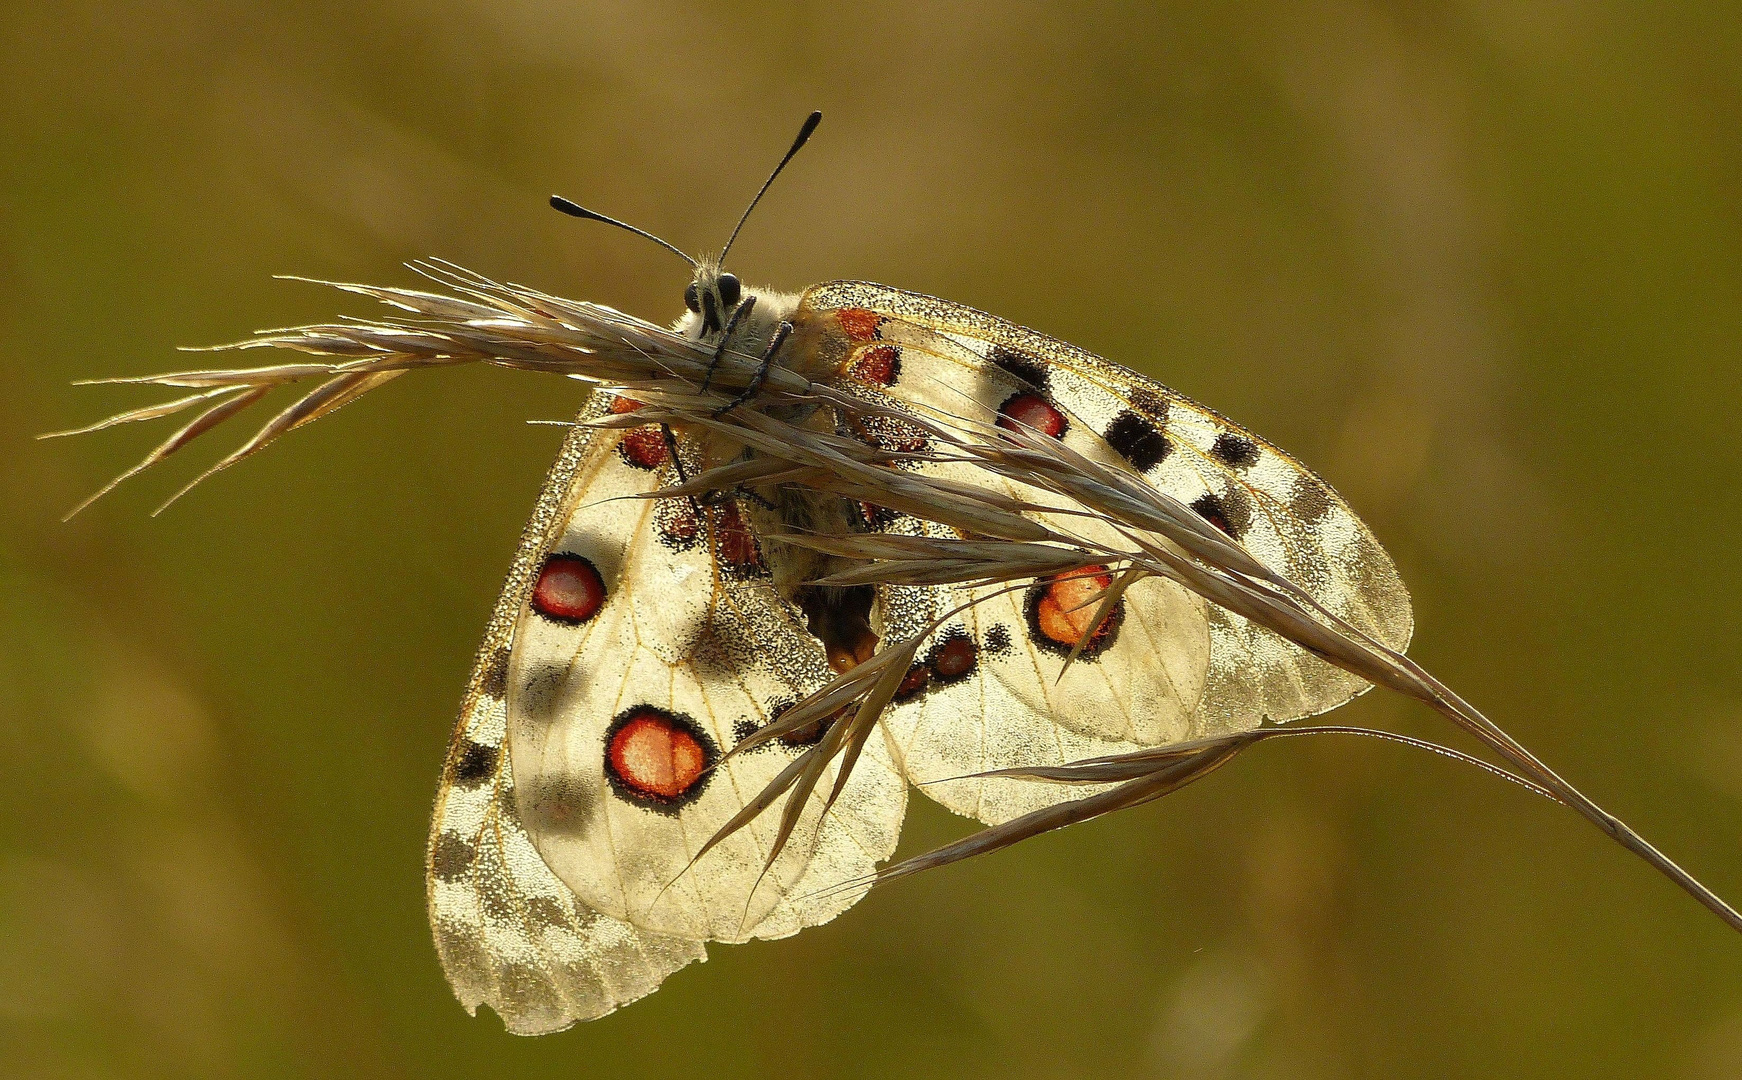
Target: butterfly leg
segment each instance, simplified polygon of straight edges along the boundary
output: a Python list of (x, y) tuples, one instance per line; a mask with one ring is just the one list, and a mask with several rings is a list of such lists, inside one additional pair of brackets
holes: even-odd
[(719, 416), (748, 401), (757, 395), (764, 384), (779, 349), (793, 330), (793, 323), (783, 321), (772, 338), (761, 360), (759, 367), (745, 390), (725, 406), (715, 411), (713, 416)]
[(753, 295), (748, 297), (735, 309), (727, 323), (701, 387), (702, 392), (706, 392), (740, 322), (753, 309), (757, 298)]
[(698, 494), (690, 497), (698, 506), (709, 507), (722, 505), (730, 501), (742, 499), (747, 500), (766, 510), (779, 510), (778, 505), (746, 486), (740, 485), (730, 489), (718, 489)]

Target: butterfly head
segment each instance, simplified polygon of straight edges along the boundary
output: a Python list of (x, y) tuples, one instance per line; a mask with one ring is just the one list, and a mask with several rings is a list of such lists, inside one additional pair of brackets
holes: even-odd
[[(572, 216), (609, 224), (653, 241), (691, 264), (693, 276), (683, 295), (688, 314), (679, 319), (678, 329), (695, 340), (710, 341), (735, 331), (740, 321), (749, 338), (758, 338), (760, 330), (772, 329), (776, 306), (790, 312), (791, 303), (772, 304), (773, 296), (756, 294), (744, 288), (738, 276), (723, 270), (724, 259), (754, 208), (790, 160), (803, 147), (821, 120), (821, 112), (813, 112), (805, 121), (792, 145), (750, 202), (718, 257), (695, 259), (668, 242), (644, 230), (580, 206), (560, 196), (551, 196), (550, 206)], [(758, 298), (764, 301), (758, 311)]]
[(791, 318), (797, 305), (797, 297), (744, 285), (736, 275), (722, 268), (717, 258), (705, 258), (697, 262), (692, 279), (684, 291), (685, 311), (673, 326), (675, 330), (690, 339), (715, 348), (729, 337), (731, 348), (756, 355), (773, 340), (781, 323)]
[(694, 275), (684, 292), (684, 302), (690, 316), (683, 319), (684, 327), (690, 336), (704, 339), (722, 331), (745, 302), (755, 304), (755, 298), (745, 289), (737, 276), (722, 269), (717, 259), (703, 259), (696, 264)]

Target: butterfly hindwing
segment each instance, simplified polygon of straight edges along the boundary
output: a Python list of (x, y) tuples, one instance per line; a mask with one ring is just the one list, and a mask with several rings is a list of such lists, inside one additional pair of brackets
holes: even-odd
[[(649, 425), (598, 435), (616, 451), (593, 454), (571, 484), (518, 619), (507, 677), (509, 736), (520, 817), (542, 858), (586, 905), (644, 929), (688, 938), (732, 941), (783, 936), (832, 917), (858, 898), (857, 891), (819, 891), (865, 875), (893, 850), (905, 804), (905, 786), (879, 740), (873, 740), (828, 816), (816, 799), (807, 806), (792, 839), (764, 875), (780, 813), (763, 814), (691, 864), (715, 833), (807, 748), (801, 740), (775, 743), (726, 759), (735, 741), (832, 678), (821, 642), (806, 631), (802, 613), (776, 592), (749, 498), (729, 494), (707, 501), (638, 498), (675, 479), (663, 431)], [(675, 437), (695, 468), (718, 463), (732, 450), (697, 450), (681, 431)], [(832, 767), (820, 787), (833, 788)]]
[(1090, 791), (1010, 779), (955, 779), (994, 769), (1059, 764), (1179, 740), (1202, 690), (1208, 647), (1201, 602), (1164, 581), (1145, 581), (1128, 592), (1067, 671), (1070, 647), (1036, 648), (1030, 633), (1042, 604), (1053, 618), (1075, 614), (1087, 624), (1096, 613), (1093, 606), (1065, 612), (1109, 583), (1103, 574), (1000, 593), (996, 590), (886, 586), (879, 590), (880, 630), (893, 639), (906, 638), (970, 599), (979, 601), (949, 619), (919, 658), (882, 720), (908, 777), (948, 808), (992, 824)]

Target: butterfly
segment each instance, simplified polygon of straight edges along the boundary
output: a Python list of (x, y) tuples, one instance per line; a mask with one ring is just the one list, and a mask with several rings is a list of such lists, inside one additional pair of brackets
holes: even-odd
[[(621, 385), (598, 390), (577, 416), (545, 481), (480, 646), (443, 768), (428, 844), (427, 899), (436, 944), (453, 990), (470, 1012), (487, 1003), (514, 1033), (543, 1033), (601, 1016), (648, 993), (715, 943), (783, 937), (841, 914), (896, 845), (910, 785), (954, 811), (994, 826), (1084, 792), (984, 773), (1117, 755), (1314, 715), (1346, 702), (1369, 684), (1169, 579), (1126, 580), (1113, 564), (1001, 583), (857, 581), (858, 564), (833, 541), (975, 540), (976, 534), (929, 519), (894, 491), (880, 502), (797, 485), (754, 439), (711, 416), (766, 417), (890, 453), (903, 475), (989, 493), (1024, 518), (1093, 542), (1117, 540), (1114, 525), (1059, 509), (1045, 491), (938, 454), (924, 417), (959, 417), (990, 432), (1041, 438), (1158, 490), (1372, 640), (1401, 652), (1413, 628), (1409, 597), (1387, 552), (1330, 486), (1287, 454), (1216, 413), (1136, 372), (1045, 335), (956, 303), (865, 282), (835, 280), (793, 294), (747, 286), (721, 265), (749, 210), (718, 257), (696, 259), (649, 233), (557, 198), (556, 208), (649, 237), (692, 265), (682, 314), (665, 334), (698, 356), (749, 358), (755, 371), (715, 413), (677, 418)], [(360, 288), (425, 317), (399, 326), (327, 328), (254, 342), (346, 357), (411, 351), (400, 337), (436, 333), (450, 352), (462, 343), (507, 363), (535, 367), (530, 341), (605, 318), (629, 339), (659, 341), (652, 327), (614, 312), (448, 273), (463, 297)], [(756, 740), (751, 737), (905, 643), (871, 736), (794, 793), (783, 816), (759, 813), (813, 750), (845, 729), (846, 709)], [(401, 372), (340, 372), (219, 467)], [(243, 385), (206, 417), (277, 383), (238, 383), (236, 373), (183, 373), (198, 402)], [(801, 406), (763, 391), (791, 383), (823, 387), (864, 409)], [(144, 463), (150, 465), (230, 414), (194, 421)], [(816, 127), (815, 113), (751, 203), (751, 210)], [(738, 479), (696, 491), (696, 477)]]
[[(547, 479), (479, 655), (437, 801), (429, 857), (429, 908), (447, 974), (465, 1004), (489, 1003), (517, 1031), (543, 1031), (597, 1015), (653, 989), (667, 973), (703, 955), (703, 942), (784, 936), (836, 916), (858, 893), (815, 893), (866, 873), (894, 850), (909, 782), (955, 812), (998, 824), (1074, 791), (1008, 779), (951, 779), (1006, 767), (1067, 762), (1316, 714), (1343, 703), (1367, 684), (1167, 581), (1142, 581), (1104, 614), (1082, 603), (1111, 583), (1107, 574), (1038, 581), (1017, 592), (906, 585), (815, 587), (817, 553), (766, 539), (781, 533), (926, 535), (938, 526), (890, 507), (752, 485), (710, 501), (626, 499), (756, 455), (733, 440), (671, 426), (591, 427), (585, 422), (637, 411), (633, 398), (601, 394), (580, 416)], [(1154, 381), (1067, 344), (949, 301), (862, 282), (826, 282), (794, 295), (746, 287), (715, 260), (697, 260), (675, 331), (709, 349), (723, 344), (850, 393), (1032, 429), (1141, 474), (1362, 629), (1401, 650), (1412, 630), (1409, 598), (1385, 550), (1326, 483), (1271, 445)], [(714, 767), (724, 750), (870, 655), (880, 641), (909, 639), (959, 607), (910, 666), (838, 802), (761, 876), (773, 826), (753, 822), (689, 867), (710, 836), (822, 732), (801, 732)], [(888, 417), (859, 421), (852, 434), (887, 448), (923, 451), (923, 431)], [(917, 466), (967, 483), (988, 483), (946, 463)], [(1036, 495), (1011, 481), (1013, 499)]]

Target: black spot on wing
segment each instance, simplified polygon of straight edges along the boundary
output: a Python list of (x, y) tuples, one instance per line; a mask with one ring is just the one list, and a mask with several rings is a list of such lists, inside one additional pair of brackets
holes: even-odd
[(560, 927), (568, 925), (570, 914), (563, 904), (548, 896), (532, 896), (526, 902), (526, 920), (537, 927)]
[(1253, 440), (1231, 432), (1223, 432), (1217, 436), (1210, 450), (1211, 456), (1231, 468), (1242, 469), (1249, 467), (1257, 461), (1259, 456), (1259, 448)]
[(476, 859), (477, 854), (475, 846), (461, 835), (443, 831), (431, 851), (430, 862), (432, 874), (440, 881), (451, 883), (460, 879), (469, 872)]
[(993, 364), (1036, 390), (1044, 390), (1048, 388), (1049, 374), (1046, 365), (1038, 358), (1009, 349), (1003, 346), (994, 346), (988, 357)]
[(586, 831), (596, 814), (596, 789), (571, 776), (556, 775), (541, 778), (524, 801), (523, 811), (524, 823), (528, 831), (535, 834), (574, 835)]
[(1010, 630), (1002, 624), (995, 624), (985, 633), (985, 650), (987, 655), (994, 657), (1001, 657), (1011, 653), (1013, 646)]
[(1239, 540), (1250, 525), (1251, 512), (1249, 503), (1243, 492), (1230, 488), (1221, 493), (1207, 493), (1192, 503), (1191, 508), (1207, 521), (1231, 537)]
[(1289, 496), (1289, 509), (1294, 516), (1309, 524), (1316, 523), (1329, 513), (1333, 505), (1327, 485), (1312, 475), (1302, 474), (1295, 478)]
[(924, 452), (931, 442), (923, 429), (911, 423), (885, 415), (868, 415), (858, 418), (856, 425), (858, 429), (857, 438), (889, 453), (907, 454)]
[(1109, 445), (1139, 471), (1146, 471), (1163, 461), (1172, 448), (1160, 428), (1149, 419), (1133, 411), (1127, 410), (1118, 414), (1106, 430), (1105, 437)]
[(453, 766), (452, 782), (463, 788), (473, 788), (495, 774), (500, 755), (496, 747), (469, 741)]
[(554, 717), (569, 671), (566, 665), (553, 662), (536, 662), (529, 665), (520, 684), (510, 721), (525, 723), (546, 723)]
[(478, 971), (489, 970), (494, 961), (487, 957), (481, 943), (482, 935), (478, 934), (476, 928), (460, 920), (454, 920), (437, 913), (432, 920), (432, 926), (440, 953), (449, 970), (464, 971)]
[(487, 873), (474, 879), (479, 905), (486, 919), (499, 923), (510, 923), (519, 918), (521, 897), (518, 892), (511, 889), (505, 878), (495, 878)]
[(484, 666), (480, 683), (480, 689), (483, 694), (495, 700), (503, 700), (506, 695), (506, 684), (510, 652), (507, 647), (501, 647), (494, 651)]

